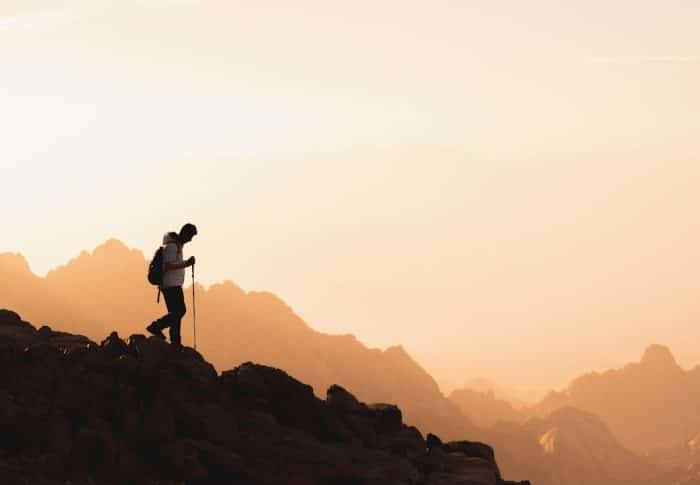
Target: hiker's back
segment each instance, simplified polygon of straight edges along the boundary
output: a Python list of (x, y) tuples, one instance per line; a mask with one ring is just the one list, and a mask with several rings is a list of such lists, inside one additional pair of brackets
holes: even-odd
[[(178, 243), (177, 234), (171, 232), (165, 234), (163, 240), (163, 263), (183, 263), (183, 255), (182, 246)], [(181, 286), (184, 284), (185, 276), (185, 268), (177, 269), (165, 270), (162, 281), (162, 287), (165, 288)]]

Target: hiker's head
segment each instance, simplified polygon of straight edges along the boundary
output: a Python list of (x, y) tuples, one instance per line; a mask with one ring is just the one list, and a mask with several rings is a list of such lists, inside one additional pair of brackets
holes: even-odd
[(180, 242), (183, 244), (191, 241), (193, 237), (197, 234), (197, 230), (196, 226), (190, 223), (186, 223), (188, 224), (183, 225), (180, 231), (179, 236)]

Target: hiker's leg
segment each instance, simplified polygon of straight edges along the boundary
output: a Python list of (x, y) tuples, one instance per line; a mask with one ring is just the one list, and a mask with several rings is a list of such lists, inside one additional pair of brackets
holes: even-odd
[(186, 312), (186, 308), (184, 300), (184, 294), (181, 287), (171, 288), (173, 289), (171, 300), (172, 306), (169, 305), (171, 319), (170, 328), (170, 339), (172, 344), (181, 345), (181, 321)]
[(173, 318), (173, 314), (175, 307), (175, 303), (176, 295), (172, 292), (177, 288), (163, 288), (162, 292), (166, 305), (168, 311), (165, 315), (158, 319), (153, 322), (149, 327), (149, 329), (160, 331), (172, 325)]
[(160, 318), (154, 321), (147, 327), (149, 331), (153, 330), (154, 331), (159, 332), (170, 325), (171, 320), (172, 320), (170, 311)]

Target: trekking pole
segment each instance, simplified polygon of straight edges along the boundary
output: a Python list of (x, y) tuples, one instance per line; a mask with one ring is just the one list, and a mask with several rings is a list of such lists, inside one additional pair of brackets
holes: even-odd
[(195, 266), (193, 263), (192, 268), (192, 293), (193, 315), (193, 331), (194, 349), (197, 350), (196, 331), (196, 313), (195, 290)]

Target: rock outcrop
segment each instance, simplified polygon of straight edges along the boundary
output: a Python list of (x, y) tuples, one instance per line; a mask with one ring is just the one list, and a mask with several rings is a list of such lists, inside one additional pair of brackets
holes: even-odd
[(430, 450), (418, 429), (404, 424), (401, 410), (392, 404), (365, 404), (339, 385), (329, 387), (325, 400), (316, 397), (312, 388), (276, 368), (248, 362), (220, 374), (195, 350), (185, 347), (180, 352), (157, 338), (134, 335), (124, 341), (114, 332), (98, 344), (84, 337), (32, 326), (13, 312), (0, 309), (0, 475), (4, 484), (119, 484), (259, 484), (320, 485), (381, 484), (500, 485), (516, 483), (503, 481), (491, 447), (468, 441), (443, 443), (433, 435)]

